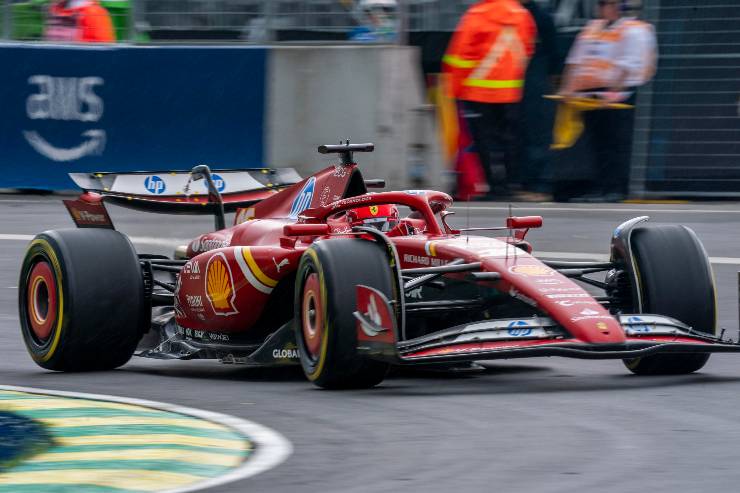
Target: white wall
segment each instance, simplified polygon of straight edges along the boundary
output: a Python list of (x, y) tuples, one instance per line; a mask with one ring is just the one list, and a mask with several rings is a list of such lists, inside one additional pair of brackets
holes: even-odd
[(389, 190), (411, 188), (408, 165), (411, 158), (411, 145), (421, 138), (428, 147), (425, 161), (425, 188), (443, 189), (445, 185), (440, 149), (432, 113), (418, 111), (426, 102), (418, 50), (412, 47), (382, 46), (273, 46), (268, 61), (265, 151), (267, 164), (272, 167), (295, 167), (304, 177), (337, 160), (317, 154), (318, 145), (336, 143), (347, 138), (356, 143), (374, 142), (377, 148), (373, 154), (356, 154), (355, 159), (360, 165), (366, 178), (386, 178)]

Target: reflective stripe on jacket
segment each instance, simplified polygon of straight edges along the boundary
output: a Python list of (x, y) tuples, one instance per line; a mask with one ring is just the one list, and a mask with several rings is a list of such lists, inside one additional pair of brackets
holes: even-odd
[(533, 53), (536, 34), (536, 26), (529, 12), (515, 0), (484, 0), (470, 8), (460, 22), (443, 59), (443, 70), (451, 76), (453, 93), (457, 99), (487, 103), (513, 103), (521, 100), (525, 73), (528, 62)]

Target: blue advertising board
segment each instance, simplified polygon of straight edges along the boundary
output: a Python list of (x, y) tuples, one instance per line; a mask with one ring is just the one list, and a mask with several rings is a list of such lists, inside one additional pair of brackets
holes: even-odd
[(189, 169), (197, 164), (207, 164), (214, 168), (258, 167), (263, 165), (266, 49), (251, 47), (174, 47), (19, 45), (0, 45), (0, 171), (0, 188), (74, 189), (74, 183), (66, 176), (69, 172)]

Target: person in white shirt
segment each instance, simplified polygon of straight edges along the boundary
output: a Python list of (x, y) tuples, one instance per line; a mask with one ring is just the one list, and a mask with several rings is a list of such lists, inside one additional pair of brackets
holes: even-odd
[[(599, 0), (599, 18), (590, 22), (577, 37), (567, 58), (560, 94), (566, 97), (590, 97), (603, 99), (607, 103), (622, 102), (634, 106), (636, 89), (652, 79), (656, 69), (657, 55), (657, 44), (653, 26), (633, 16), (636, 6), (628, 0)], [(584, 117), (586, 132), (595, 160), (597, 182), (591, 191), (591, 198), (606, 201), (618, 201), (626, 197), (628, 187), (634, 116), (634, 109), (604, 109), (585, 112)]]

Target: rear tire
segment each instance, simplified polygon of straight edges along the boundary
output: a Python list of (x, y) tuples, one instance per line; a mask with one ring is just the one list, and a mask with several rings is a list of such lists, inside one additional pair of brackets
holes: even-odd
[(21, 269), (19, 284), (19, 314), (22, 333), (27, 350), (36, 363), (43, 368), (58, 371), (85, 371), (114, 369), (126, 363), (132, 356), (149, 320), (150, 310), (144, 295), (144, 284), (137, 254), (127, 237), (113, 230), (97, 229), (51, 230), (37, 235), (28, 247)]
[(338, 239), (321, 241), (314, 244), (303, 254), (297, 271), (295, 303), (295, 318), (296, 338), (302, 366), (307, 378), (319, 387), (331, 389), (369, 388), (379, 384), (387, 374), (390, 365), (362, 357), (357, 353), (356, 320), (352, 314), (356, 308), (356, 285), (361, 284), (381, 291), (389, 299), (393, 299), (393, 274), (384, 251), (377, 243), (358, 239)]
[[(669, 316), (691, 326), (694, 330), (715, 335), (716, 312), (715, 289), (711, 267), (704, 248), (693, 231), (685, 226), (676, 225), (647, 224), (636, 227), (633, 231), (631, 240), (636, 266), (636, 276), (643, 302), (643, 312)], [(624, 360), (626, 367), (636, 375), (687, 374), (701, 369), (709, 359), (709, 354), (663, 354)]]

